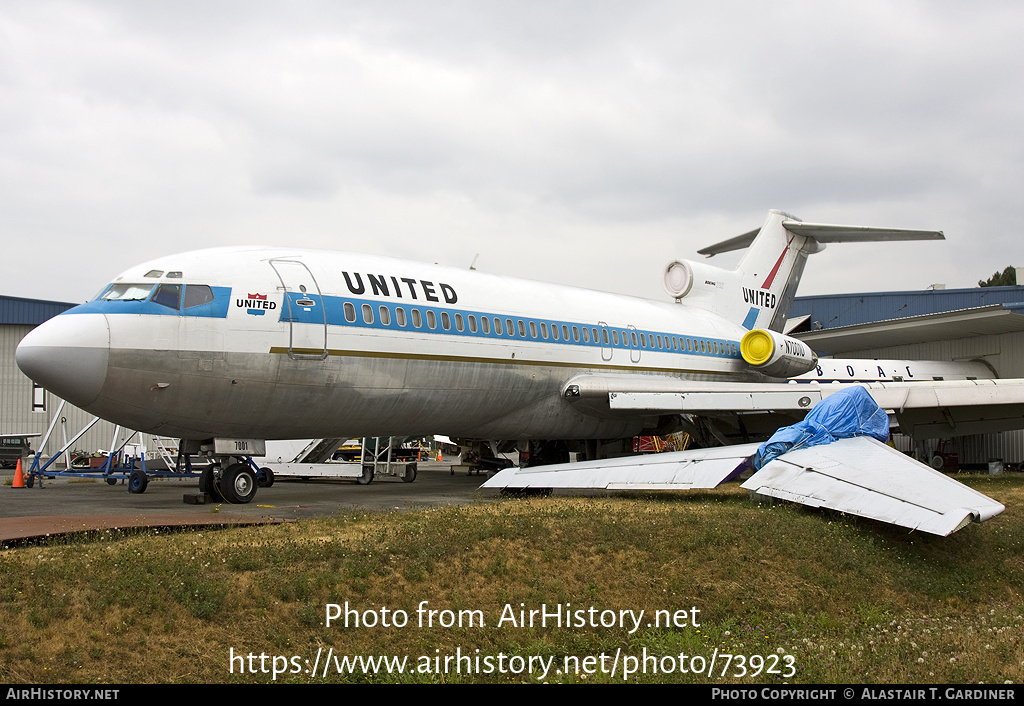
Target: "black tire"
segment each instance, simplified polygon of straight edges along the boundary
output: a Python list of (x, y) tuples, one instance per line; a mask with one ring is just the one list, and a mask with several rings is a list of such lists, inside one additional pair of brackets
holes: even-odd
[(199, 488), (200, 492), (205, 494), (215, 501), (221, 501), (223, 498), (217, 486), (216, 479), (214, 474), (213, 467), (208, 467), (201, 472), (199, 482)]
[(117, 484), (118, 480), (117, 478), (111, 477), (106, 477), (106, 480), (105, 478), (107, 484), (113, 486)]
[(406, 472), (402, 475), (401, 480), (406, 483), (410, 483), (415, 481), (417, 474), (417, 468), (415, 464), (410, 464), (406, 466)]
[(236, 463), (228, 467), (224, 472), (221, 480), (220, 489), (226, 501), (239, 504), (247, 504), (255, 497), (258, 487), (256, 475), (246, 463)]
[(134, 494), (141, 494), (145, 492), (148, 485), (148, 478), (145, 473), (137, 469), (130, 474), (128, 481), (128, 492)]
[(273, 470), (267, 467), (262, 467), (257, 475), (258, 486), (268, 488), (273, 486), (275, 480)]
[(363, 472), (361, 476), (357, 478), (357, 483), (361, 485), (368, 485), (373, 482), (374, 476), (374, 470), (372, 465), (368, 465), (363, 467)]

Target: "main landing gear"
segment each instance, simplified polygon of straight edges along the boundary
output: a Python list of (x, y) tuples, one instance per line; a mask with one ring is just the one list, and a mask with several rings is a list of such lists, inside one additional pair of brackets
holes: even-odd
[[(260, 481), (257, 473), (248, 462), (235, 462), (225, 467), (217, 465), (211, 466), (202, 472), (199, 483), (200, 491), (210, 496), (215, 500), (220, 500), (233, 504), (247, 504), (255, 497)], [(273, 482), (271, 473), (269, 477), (269, 483)]]

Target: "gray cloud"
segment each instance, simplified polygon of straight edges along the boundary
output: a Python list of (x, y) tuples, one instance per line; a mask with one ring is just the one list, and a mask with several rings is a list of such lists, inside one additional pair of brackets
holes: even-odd
[(0, 221), (11, 256), (24, 264), (7, 282), (6, 294), (81, 300), (124, 267), (160, 254), (223, 243), (301, 241), (306, 245), (377, 252), (467, 267), (479, 251), (481, 269), (659, 298), (662, 264), (759, 224), (767, 208), (783, 208), (809, 220), (946, 229), (948, 244), (835, 247), (811, 261), (802, 292), (924, 287), (935, 280), (964, 287), (1020, 258), (1014, 231), (1020, 219), (1022, 81), (1024, 60), (1017, 45), (1024, 11), (1012, 3), (804, 3), (550, 2), (136, 2), (8, 3), (0, 8), (0, 131)]

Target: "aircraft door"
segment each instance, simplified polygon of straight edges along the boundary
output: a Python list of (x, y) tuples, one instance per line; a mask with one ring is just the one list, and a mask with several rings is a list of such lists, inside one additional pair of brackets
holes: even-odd
[(325, 302), (319, 286), (311, 272), (305, 264), (297, 260), (273, 259), (269, 261), (280, 281), (284, 292), (281, 317), (283, 321), (289, 321), (289, 357), (295, 360), (324, 360), (327, 356), (327, 316)]

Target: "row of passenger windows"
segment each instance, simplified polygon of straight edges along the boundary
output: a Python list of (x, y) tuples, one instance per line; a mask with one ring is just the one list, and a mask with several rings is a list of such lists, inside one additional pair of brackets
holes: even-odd
[[(736, 356), (735, 344), (696, 338), (682, 337), (615, 329), (531, 321), (520, 319), (481, 316), (443, 311), (438, 315), (434, 310), (426, 309), (423, 313), (417, 308), (411, 308), (407, 314), (405, 307), (395, 306), (393, 314), (390, 307), (381, 304), (376, 312), (380, 325), (391, 326), (392, 314), (397, 327), (420, 329), (436, 330), (438, 326), (445, 331), (451, 331), (500, 335), (536, 340), (548, 340), (638, 348), (705, 353)], [(363, 303), (360, 311), (362, 322), (368, 325), (375, 324), (375, 313), (372, 305)], [(344, 302), (344, 314), (347, 322), (356, 323), (358, 316), (353, 302)]]

